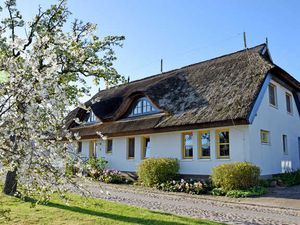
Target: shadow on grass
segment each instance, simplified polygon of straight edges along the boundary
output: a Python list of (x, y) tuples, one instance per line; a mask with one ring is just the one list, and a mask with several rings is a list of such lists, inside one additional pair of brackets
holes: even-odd
[[(152, 219), (140, 218), (136, 217), (132, 217), (115, 214), (92, 210), (75, 206), (68, 206), (63, 204), (53, 203), (51, 202), (46, 205), (50, 207), (61, 209), (84, 214), (103, 218), (120, 221), (121, 222), (125, 222), (135, 224), (143, 224), (170, 225), (183, 225), (189, 223), (187, 222), (192, 222), (189, 218), (185, 218), (187, 223), (176, 222), (168, 221), (163, 220), (163, 221)], [(208, 223), (198, 220), (200, 221), (193, 221), (194, 223), (202, 225), (208, 224)], [(166, 213), (159, 213), (166, 216), (174, 216), (174, 215)], [(182, 218), (178, 216), (174, 217), (180, 218)]]

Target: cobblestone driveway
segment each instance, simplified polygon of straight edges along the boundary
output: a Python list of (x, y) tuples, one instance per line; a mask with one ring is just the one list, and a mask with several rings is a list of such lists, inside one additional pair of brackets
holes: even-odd
[[(147, 188), (123, 185), (111, 185), (93, 182), (85, 182), (85, 187), (91, 192), (92, 196), (99, 198), (154, 210), (180, 215), (217, 221), (229, 224), (265, 224), (269, 225), (273, 224), (277, 225), (292, 224), (300, 225), (300, 185), (291, 189), (279, 189), (274, 190), (266, 197), (242, 199), (233, 199), (224, 197), (202, 196), (190, 195), (182, 193), (167, 193)], [(109, 195), (105, 194), (107, 192), (111, 193)]]

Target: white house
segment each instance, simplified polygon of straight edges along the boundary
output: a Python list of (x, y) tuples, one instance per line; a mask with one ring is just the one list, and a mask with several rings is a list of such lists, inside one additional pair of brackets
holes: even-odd
[[(67, 127), (74, 132), (79, 132), (81, 139), (77, 150), (85, 157), (103, 157), (108, 160), (110, 168), (126, 171), (134, 172), (143, 158), (154, 157), (167, 157), (180, 159), (180, 173), (187, 175), (209, 175), (214, 166), (225, 163), (241, 161), (252, 162), (260, 167), (263, 175), (277, 174), (287, 170), (295, 170), (300, 168), (300, 83), (285, 71), (273, 63), (267, 45), (263, 44), (258, 46), (146, 78), (101, 91), (85, 104), (91, 107), (92, 111), (88, 112), (80, 108), (73, 110), (67, 118)], [(73, 121), (76, 117), (85, 122), (80, 126)], [(101, 132), (104, 137), (99, 136), (97, 132)]]

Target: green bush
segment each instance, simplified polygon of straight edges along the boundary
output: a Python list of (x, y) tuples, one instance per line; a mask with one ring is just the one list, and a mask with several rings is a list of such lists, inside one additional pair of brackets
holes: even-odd
[(177, 159), (163, 158), (150, 158), (142, 161), (138, 167), (138, 169), (137, 173), (139, 178), (139, 182), (143, 185), (148, 186), (152, 186), (163, 183), (167, 181), (173, 180), (177, 178), (179, 169), (179, 164)]
[(283, 185), (290, 186), (296, 185), (300, 184), (300, 170), (296, 170), (298, 171), (294, 171), (283, 173), (278, 175), (274, 175), (275, 180), (279, 182), (277, 183), (283, 183)]
[(86, 163), (84, 167), (85, 172), (90, 176), (95, 179), (100, 177), (100, 176), (103, 172), (106, 167), (108, 162), (103, 158), (101, 156), (100, 158), (92, 157)]
[(263, 187), (261, 187), (257, 186), (259, 187), (255, 187), (248, 189), (250, 190), (232, 190), (227, 192), (226, 195), (227, 197), (242, 198), (249, 197), (260, 196), (267, 193), (267, 189)]
[(213, 184), (215, 187), (219, 187), (223, 189), (223, 190), (227, 192), (231, 190), (246, 190), (253, 187), (257, 186), (259, 183), (260, 172), (260, 168), (250, 163), (244, 162), (235, 162), (237, 163), (233, 163), (223, 164), (213, 168), (212, 179)]
[(225, 191), (221, 188), (214, 188), (211, 192), (212, 195), (217, 196), (225, 196), (226, 195), (226, 191)]
[(75, 160), (68, 160), (67, 164), (66, 162), (65, 171), (65, 175), (71, 177), (75, 175), (79, 172), (79, 169), (76, 164), (78, 162)]
[(260, 196), (267, 193), (267, 189), (263, 187), (257, 186), (258, 187), (253, 187), (249, 189), (245, 190), (234, 190), (226, 191), (221, 188), (214, 188), (211, 192), (212, 195), (219, 196), (225, 196), (235, 198), (242, 198), (249, 197)]

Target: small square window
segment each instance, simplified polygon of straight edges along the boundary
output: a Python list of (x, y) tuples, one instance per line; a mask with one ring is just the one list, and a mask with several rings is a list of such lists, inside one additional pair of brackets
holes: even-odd
[(269, 103), (273, 106), (277, 106), (277, 97), (276, 90), (276, 86), (272, 84), (269, 84)]
[(261, 130), (260, 132), (261, 142), (263, 144), (270, 144), (270, 132), (265, 130)]

